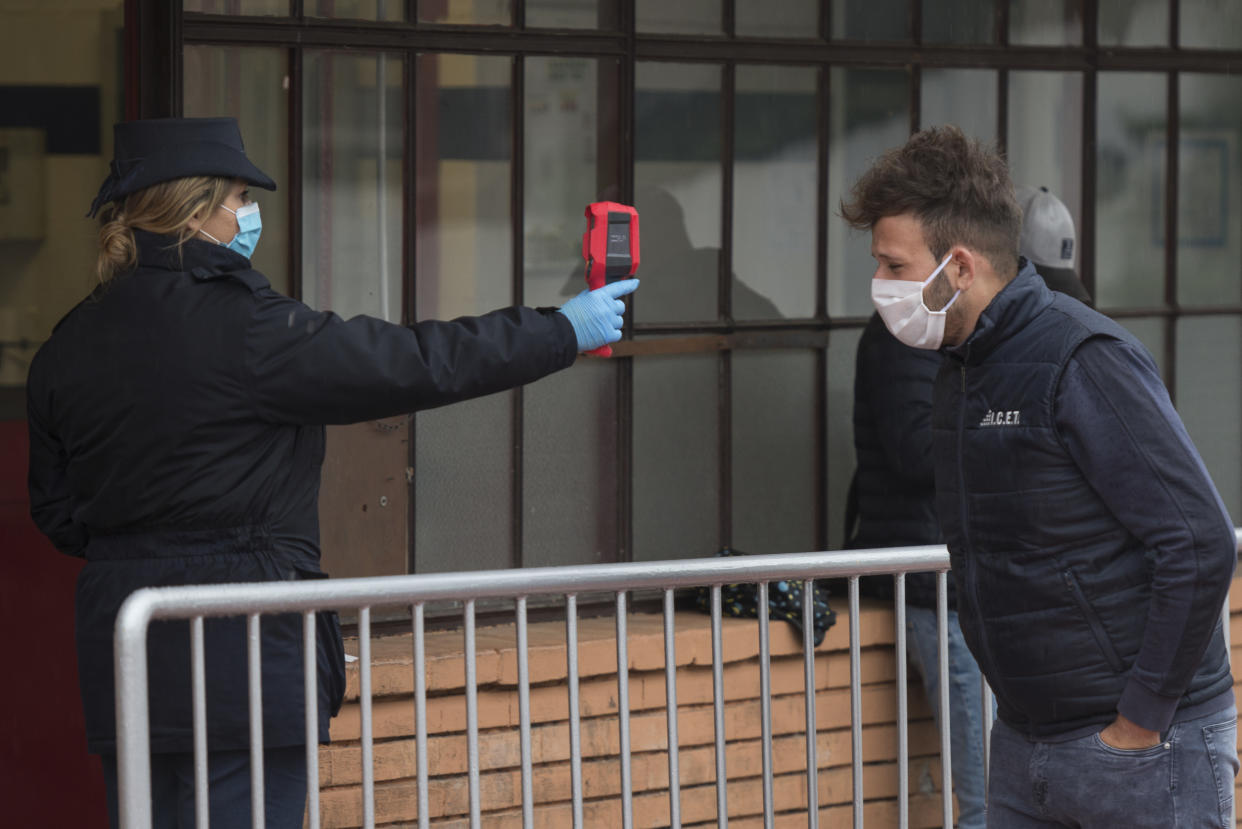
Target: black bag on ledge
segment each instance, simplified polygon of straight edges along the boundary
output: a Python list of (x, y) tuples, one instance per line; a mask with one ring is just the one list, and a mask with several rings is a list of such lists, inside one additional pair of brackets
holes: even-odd
[[(782, 579), (768, 582), (768, 592), (769, 618), (787, 620), (801, 633), (803, 629), (803, 604), (804, 582), (800, 579)], [(721, 611), (723, 616), (758, 618), (757, 596), (759, 587), (753, 583), (721, 585)], [(814, 641), (816, 646), (820, 645), (828, 629), (835, 623), (836, 613), (829, 606), (827, 585), (821, 582), (815, 582), (812, 602)], [(711, 587), (696, 587), (694, 591), (696, 609), (711, 614)], [(731, 556), (748, 555), (743, 552), (726, 548), (717, 552), (715, 556)]]

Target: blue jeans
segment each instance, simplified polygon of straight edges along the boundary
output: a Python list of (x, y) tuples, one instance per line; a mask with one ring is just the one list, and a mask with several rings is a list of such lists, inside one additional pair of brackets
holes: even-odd
[(1220, 829), (1228, 824), (1238, 760), (1236, 749), (1236, 708), (1228, 710), (1172, 725), (1161, 744), (1141, 750), (1120, 750), (1102, 743), (1098, 730), (1078, 739), (1051, 743), (1033, 742), (998, 720), (993, 727), (990, 784), (989, 829), (1035, 829), (1039, 827), (1074, 827), (1082, 829), (1170, 829)]
[[(306, 806), (307, 776), (304, 746), (266, 749), (264, 753), (264, 792), (265, 826), (269, 829), (301, 829)], [(212, 829), (251, 829), (250, 781), (250, 758), (248, 750), (208, 752), (209, 823)], [(151, 755), (152, 825), (157, 829), (191, 829), (195, 826), (194, 767), (193, 753), (157, 753)], [(116, 754), (102, 755), (111, 828), (118, 827), (118, 783)]]
[[(950, 743), (953, 786), (958, 798), (958, 829), (982, 829), (986, 826), (982, 686), (980, 671), (962, 636), (956, 611), (948, 611), (948, 658), (950, 701)], [(906, 611), (907, 653), (912, 664), (922, 677), (927, 699), (936, 720), (940, 723), (939, 668), (936, 610), (908, 605)]]

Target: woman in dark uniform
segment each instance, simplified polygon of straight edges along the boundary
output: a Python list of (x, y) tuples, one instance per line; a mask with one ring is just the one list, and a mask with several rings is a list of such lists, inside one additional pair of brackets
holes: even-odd
[[(247, 159), (233, 118), (140, 120), (116, 125), (113, 167), (90, 212), (105, 206), (99, 234), (98, 287), (63, 319), (33, 361), (28, 380), (31, 506), (35, 522), (62, 552), (87, 559), (77, 586), (76, 639), (89, 750), (103, 756), (112, 824), (117, 825), (112, 631), (119, 606), (133, 590), (146, 586), (325, 578), (319, 564), (317, 501), (326, 424), (350, 423), (414, 412), (519, 386), (571, 365), (578, 353), (619, 339), (624, 296), (638, 285), (633, 279), (577, 296), (560, 309), (508, 308), (478, 317), (401, 326), (361, 315), (347, 321), (279, 294), (249, 263), (262, 226), (247, 186), (275, 190), (275, 183)], [(262, 638), (266, 818), (269, 827), (301, 827), (306, 794), (300, 619), (295, 615), (263, 617)], [(211, 826), (250, 826), (249, 744), (244, 619), (219, 619), (205, 623)], [(188, 625), (163, 621), (152, 626), (149, 645), (153, 808), (157, 827), (194, 825)], [(318, 623), (319, 740), (328, 741), (328, 718), (339, 709), (344, 687), (343, 645), (335, 613), (322, 613)]]

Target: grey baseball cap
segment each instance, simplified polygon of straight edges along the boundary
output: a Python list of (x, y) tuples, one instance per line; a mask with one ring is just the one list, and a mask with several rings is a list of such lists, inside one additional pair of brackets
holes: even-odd
[(1036, 265), (1054, 268), (1073, 269), (1075, 260), (1075, 230), (1072, 217), (1064, 204), (1044, 187), (1037, 188), (1018, 186), (1014, 191), (1023, 214), (1019, 252)]

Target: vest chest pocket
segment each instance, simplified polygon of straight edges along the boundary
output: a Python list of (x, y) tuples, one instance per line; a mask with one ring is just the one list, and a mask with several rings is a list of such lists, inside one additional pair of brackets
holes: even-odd
[(1124, 665), (1095, 610), (1090, 604), (1073, 574), (1071, 570), (1064, 570), (1062, 575), (1068, 589), (1084, 618), (1099, 648), (1109, 665), (1115, 672), (1120, 673), (1125, 670)]

